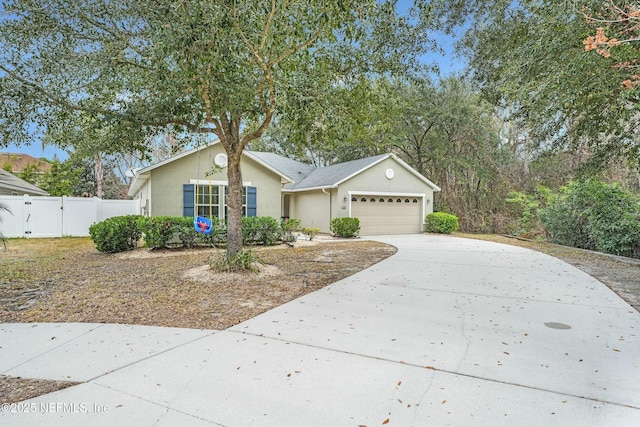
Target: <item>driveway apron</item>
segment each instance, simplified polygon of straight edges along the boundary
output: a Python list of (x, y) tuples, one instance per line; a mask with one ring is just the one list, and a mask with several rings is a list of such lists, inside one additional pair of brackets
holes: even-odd
[[(372, 238), (399, 247), (395, 255), (365, 270), (224, 331), (185, 332), (179, 340), (153, 338), (165, 346), (157, 350), (146, 349), (138, 356), (129, 352), (124, 366), (109, 362), (101, 375), (92, 373), (81, 385), (29, 400), (0, 415), (0, 425), (110, 425), (313, 426), (640, 426), (640, 314), (599, 281), (560, 260), (526, 249), (493, 243), (435, 235), (403, 235)], [(35, 362), (49, 354), (66, 354), (59, 348), (40, 355), (27, 351), (29, 359), (19, 363), (11, 341), (0, 335), (0, 359), (11, 353), (12, 362), (2, 373), (18, 372), (25, 377), (60, 379), (65, 369), (72, 370), (75, 362), (47, 373)], [(91, 352), (76, 345), (73, 351), (84, 371)], [(27, 349), (43, 347), (36, 340), (25, 338), (18, 342)], [(111, 329), (108, 346), (118, 346)], [(176, 337), (175, 328), (166, 332)]]

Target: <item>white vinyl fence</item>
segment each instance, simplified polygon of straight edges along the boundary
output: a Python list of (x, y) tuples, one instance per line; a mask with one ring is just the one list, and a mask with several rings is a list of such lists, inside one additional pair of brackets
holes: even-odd
[(10, 212), (0, 211), (1, 222), (0, 223), (0, 232), (6, 237), (23, 237), (32, 238), (74, 236), (89, 236), (89, 227), (94, 223), (100, 222), (109, 217), (134, 214), (140, 214), (140, 200), (104, 200), (97, 198), (28, 196), (23, 196), (0, 196), (0, 202), (9, 208)]

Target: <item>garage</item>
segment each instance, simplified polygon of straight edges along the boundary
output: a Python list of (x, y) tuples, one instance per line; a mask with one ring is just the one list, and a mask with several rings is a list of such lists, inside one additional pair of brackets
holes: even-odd
[(360, 219), (360, 235), (398, 234), (413, 234), (422, 232), (423, 198), (414, 196), (392, 195), (351, 195), (351, 216)]

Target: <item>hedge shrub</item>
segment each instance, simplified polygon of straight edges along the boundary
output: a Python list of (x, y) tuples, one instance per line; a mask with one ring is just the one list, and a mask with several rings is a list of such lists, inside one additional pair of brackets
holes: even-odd
[(360, 230), (360, 223), (358, 218), (343, 217), (333, 218), (330, 225), (330, 229), (333, 234), (340, 237), (347, 238), (356, 236)]
[(552, 202), (541, 213), (541, 218), (546, 227), (549, 240), (559, 244), (619, 255), (640, 258), (640, 198), (617, 184), (608, 184), (594, 179), (582, 182), (572, 182), (560, 192)]
[[(144, 236), (145, 247), (159, 249), (171, 246), (193, 247), (201, 244), (216, 245), (226, 242), (227, 236), (226, 222), (217, 218), (212, 219), (212, 232), (206, 235), (195, 230), (192, 217), (164, 216), (151, 217), (131, 216), (110, 218), (95, 225), (90, 228), (90, 233), (98, 250), (105, 252), (117, 252), (136, 247), (139, 239)], [(289, 225), (282, 224), (273, 217), (244, 217), (242, 221), (243, 227), (243, 244), (273, 245), (284, 239), (288, 241), (295, 241), (295, 236), (291, 232), (299, 228), (300, 220), (289, 220)]]
[(258, 217), (242, 217), (243, 244), (259, 244), (267, 246), (273, 245), (281, 240), (284, 232), (279, 222), (275, 218), (267, 216)]
[(145, 246), (155, 249), (164, 248), (168, 246), (169, 242), (175, 239), (179, 230), (178, 219), (183, 217), (163, 216), (157, 216), (153, 217), (147, 217), (140, 221), (142, 230), (144, 234), (144, 238)]
[(90, 235), (98, 251), (106, 253), (114, 253), (136, 248), (142, 233), (139, 227), (139, 222), (142, 217), (137, 215), (128, 215), (109, 218), (101, 222), (92, 224), (89, 229)]
[[(225, 221), (216, 217), (212, 218), (212, 231), (210, 234), (206, 234), (199, 232), (196, 233), (198, 243), (215, 246), (226, 242), (227, 238), (227, 227)], [(190, 230), (194, 230), (193, 220), (194, 218), (190, 216)]]
[(459, 226), (458, 218), (454, 215), (444, 212), (434, 212), (426, 216), (425, 223), (425, 231), (445, 234), (449, 234), (458, 230)]

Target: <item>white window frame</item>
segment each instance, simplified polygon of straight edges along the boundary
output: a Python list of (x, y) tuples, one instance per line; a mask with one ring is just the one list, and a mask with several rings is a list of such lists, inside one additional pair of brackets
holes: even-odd
[[(194, 191), (194, 215), (199, 215), (198, 210), (200, 206), (210, 206), (218, 208), (218, 216), (213, 216), (221, 219), (225, 219), (227, 210), (226, 197), (226, 188), (228, 188), (228, 181), (212, 180), (204, 180), (190, 179), (190, 184), (195, 184), (194, 190), (197, 190), (197, 186), (211, 187), (212, 188), (216, 187), (218, 190), (218, 204), (202, 205), (198, 204), (196, 197), (199, 193), (198, 191)], [(253, 186), (251, 182), (243, 182), (243, 216), (246, 216), (247, 212), (247, 192), (246, 188)]]

